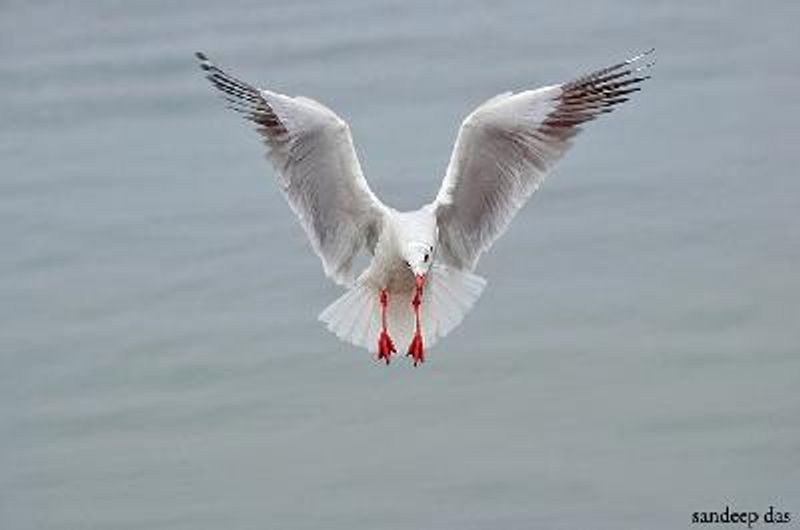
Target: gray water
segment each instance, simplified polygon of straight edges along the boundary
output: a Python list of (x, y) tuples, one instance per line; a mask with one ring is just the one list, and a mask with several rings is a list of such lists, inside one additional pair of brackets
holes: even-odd
[[(399, 1), (285, 2), (2, 2), (0, 17), (0, 529), (493, 529), (682, 528), (695, 510), (767, 510), (771, 504), (800, 520), (800, 193), (798, 135), (800, 72), (797, 2), (445, 2), (432, 6)], [(654, 79), (624, 109), (588, 126), (571, 152), (478, 267), (489, 287), (463, 325), (431, 351), (424, 366), (414, 370), (404, 358), (387, 368), (327, 333), (315, 316), (341, 292), (328, 282), (278, 190), (255, 134), (212, 93), (191, 55), (200, 49), (243, 78), (281, 92), (318, 97), (350, 122), (368, 180), (387, 204), (412, 209), (435, 195), (461, 119), (482, 100), (499, 92), (558, 82), (653, 46), (659, 50)]]

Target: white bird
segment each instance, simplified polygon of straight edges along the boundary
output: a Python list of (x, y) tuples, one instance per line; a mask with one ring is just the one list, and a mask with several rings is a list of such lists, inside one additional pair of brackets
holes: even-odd
[[(266, 146), (280, 187), (302, 225), (329, 278), (349, 289), (318, 316), (339, 338), (377, 353), (377, 359), (388, 363), (396, 349), (393, 337), (406, 343), (414, 365), (424, 361), (424, 349), (458, 325), (484, 289), (486, 281), (473, 273), (480, 257), (506, 229), (515, 214), (535, 191), (555, 162), (565, 154), (582, 124), (610, 111), (640, 88), (640, 83), (650, 77), (642, 72), (653, 64), (645, 60), (651, 51), (568, 82), (515, 93), (507, 92), (491, 98), (472, 112), (462, 123), (441, 188), (432, 202), (415, 211), (400, 212), (382, 203), (370, 189), (360, 167), (348, 124), (323, 104), (305, 97), (292, 97), (251, 86), (216, 67), (203, 53), (196, 53), (206, 76), (233, 108), (254, 123)], [(370, 265), (355, 279), (352, 270), (353, 260), (361, 251), (373, 255)]]

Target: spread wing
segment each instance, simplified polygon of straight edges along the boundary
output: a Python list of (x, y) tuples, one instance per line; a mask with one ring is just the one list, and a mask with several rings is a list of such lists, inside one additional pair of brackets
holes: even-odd
[(480, 256), (504, 232), (516, 213), (536, 190), (555, 162), (560, 159), (571, 145), (582, 124), (611, 111), (633, 92), (640, 90), (639, 84), (650, 77), (640, 73), (653, 64), (642, 61), (655, 50), (651, 50), (629, 60), (594, 72), (570, 82), (522, 92), (501, 94), (479, 106), (462, 123), (443, 183), (434, 202), (439, 232), (439, 253), (451, 266), (473, 270)]
[(380, 230), (385, 207), (369, 188), (361, 169), (347, 123), (322, 104), (305, 97), (291, 97), (266, 90), (260, 90), (228, 74), (209, 61), (203, 53), (196, 53), (206, 77), (221, 93), (231, 108), (253, 123), (268, 149), (268, 155), (277, 173), (277, 180), (292, 209), (298, 217), (315, 251), (320, 257), (326, 275), (338, 283), (348, 285), (353, 281), (352, 260), (363, 250), (372, 251)]

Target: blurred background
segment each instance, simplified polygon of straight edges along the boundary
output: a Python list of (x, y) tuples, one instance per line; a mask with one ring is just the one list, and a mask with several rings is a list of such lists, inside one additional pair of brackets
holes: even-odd
[[(799, 60), (796, 2), (559, 2), (257, 1), (11, 1), (0, 3), (0, 527), (6, 529), (378, 529), (685, 528), (696, 510), (786, 510), (800, 520), (800, 299)], [(433, 349), (420, 369), (400, 358), (388, 368), (326, 332), (315, 316), (341, 292), (328, 281), (273, 180), (256, 133), (222, 105), (191, 55), (198, 49), (243, 79), (280, 92), (317, 97), (349, 121), (367, 178), (384, 202), (405, 210), (432, 199), (442, 178), (459, 124), (474, 107), (493, 94), (559, 82), (654, 47), (659, 51), (653, 78), (628, 105), (592, 125), (478, 268), (489, 287), (461, 326)]]

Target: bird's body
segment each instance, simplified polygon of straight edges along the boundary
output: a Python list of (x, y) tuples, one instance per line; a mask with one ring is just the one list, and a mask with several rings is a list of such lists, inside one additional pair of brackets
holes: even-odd
[[(384, 212), (379, 236), (374, 246), (372, 258), (368, 266), (358, 277), (349, 291), (320, 314), (320, 318), (332, 332), (344, 340), (371, 350), (376, 350), (380, 358), (388, 362), (394, 347), (375, 342), (374, 338), (391, 329), (391, 336), (400, 343), (413, 343), (418, 331), (422, 342), (429, 347), (458, 324), (482, 291), (485, 281), (478, 276), (437, 263), (435, 253), (437, 233), (436, 217), (432, 206), (428, 205), (416, 211), (400, 212), (388, 207)], [(424, 272), (416, 271), (410, 266), (409, 256), (419, 256)], [(415, 362), (421, 362), (424, 358), (421, 351), (415, 358)], [(418, 295), (420, 303), (416, 308), (413, 301)], [(417, 325), (415, 312), (418, 308), (420, 321)], [(419, 277), (424, 277), (424, 289), (419, 283)], [(383, 309), (386, 315), (384, 327)]]
[(392, 292), (400, 293), (413, 291), (415, 287), (415, 276), (407, 264), (403, 252), (403, 248), (409, 245), (416, 245), (431, 252), (434, 247), (436, 235), (436, 220), (430, 208), (422, 208), (416, 211), (400, 212), (390, 209), (385, 212), (382, 230), (376, 245), (373, 257), (368, 267), (360, 276), (359, 281), (364, 281), (378, 288), (386, 287)]
[[(499, 237), (554, 164), (571, 145), (582, 124), (612, 110), (648, 78), (637, 73), (649, 66), (634, 67), (647, 53), (569, 82), (517, 93), (505, 93), (488, 100), (469, 115), (462, 124), (442, 186), (432, 202), (415, 211), (399, 212), (383, 204), (370, 190), (359, 165), (348, 125), (327, 107), (306, 97), (291, 97), (255, 88), (226, 73), (197, 53), (208, 79), (219, 89), (232, 108), (254, 123), (266, 146), (280, 185), (330, 278), (349, 290), (320, 314), (320, 318), (339, 338), (374, 351), (387, 363), (396, 351), (395, 341), (409, 343), (408, 354), (416, 364), (424, 360), (423, 345), (430, 346), (458, 325), (482, 292), (486, 281), (473, 273), (481, 254)], [(352, 271), (353, 259), (361, 252), (373, 255), (369, 266), (355, 279)]]

